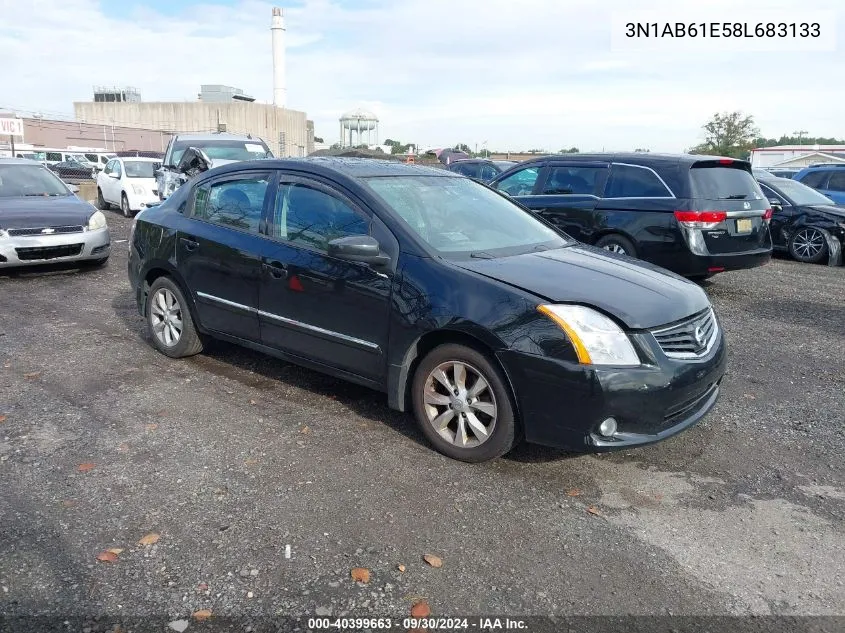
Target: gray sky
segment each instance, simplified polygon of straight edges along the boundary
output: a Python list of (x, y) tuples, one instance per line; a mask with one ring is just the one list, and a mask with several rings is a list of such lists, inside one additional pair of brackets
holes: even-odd
[[(631, 6), (648, 22), (678, 16), (688, 22), (781, 19), (784, 15), (797, 22), (820, 11), (839, 11), (838, 22), (829, 20), (820, 26), (845, 44), (841, 19), (845, 4), (842, 0), (684, 1), (564, 0), (347, 0), (274, 3), (284, 7), (287, 26), (288, 107), (305, 110), (327, 142), (337, 141), (339, 114), (357, 106), (373, 110), (380, 116), (382, 136), (427, 146), (488, 143), (488, 149), (559, 149), (572, 146), (585, 150), (649, 148), (660, 151), (680, 151), (701, 141), (701, 125), (716, 111), (741, 110), (754, 116), (764, 136), (776, 136), (802, 129), (813, 135), (845, 137), (845, 56), (840, 45), (833, 51), (790, 51), (786, 50), (742, 51), (723, 42), (696, 42), (703, 47), (692, 51), (688, 42), (665, 42), (660, 50), (620, 50), (612, 33), (613, 16)], [(90, 100), (94, 83), (138, 86), (145, 100), (194, 100), (202, 82), (234, 85), (265, 102), (273, 99), (269, 25), (272, 3), (228, 0), (171, 3), (164, 0), (101, 2), (94, 0), (0, 0), (0, 15), (11, 16), (0, 30), (0, 59), (5, 59), (0, 95), (0, 106), (70, 115), (74, 100)]]

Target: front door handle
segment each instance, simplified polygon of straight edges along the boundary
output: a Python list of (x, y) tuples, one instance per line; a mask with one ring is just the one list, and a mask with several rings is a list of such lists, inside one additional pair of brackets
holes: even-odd
[(272, 262), (262, 264), (263, 266), (268, 272), (272, 278), (277, 279), (283, 279), (287, 278), (288, 274), (286, 266), (280, 262), (276, 261), (270, 261)]
[(185, 237), (180, 238), (180, 240), (185, 246), (186, 250), (191, 251), (195, 250), (199, 246), (199, 242)]

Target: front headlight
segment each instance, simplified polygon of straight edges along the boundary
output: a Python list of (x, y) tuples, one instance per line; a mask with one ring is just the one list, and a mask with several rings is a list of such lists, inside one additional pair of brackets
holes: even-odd
[(133, 184), (132, 187), (133, 190), (136, 195), (143, 195), (145, 192), (143, 188), (143, 187)]
[(90, 217), (88, 221), (87, 229), (91, 231), (101, 229), (106, 227), (106, 218), (104, 214), (99, 211), (95, 211)]
[(552, 305), (539, 305), (538, 310), (550, 318), (565, 331), (576, 351), (580, 363), (596, 365), (637, 366), (641, 364), (638, 356), (630, 340), (623, 330), (612, 320), (593, 309), (578, 305)]

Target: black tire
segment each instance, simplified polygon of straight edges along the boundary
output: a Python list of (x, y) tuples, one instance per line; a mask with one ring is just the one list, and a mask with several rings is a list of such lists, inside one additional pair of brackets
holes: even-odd
[(133, 213), (129, 207), (128, 199), (124, 191), (121, 195), (121, 210), (124, 217), (129, 218), (133, 217)]
[[(501, 369), (485, 355), (474, 349), (458, 344), (444, 344), (430, 351), (417, 366), (412, 383), (412, 399), (414, 414), (421, 430), (437, 451), (447, 456), (460, 461), (475, 463), (487, 461), (505, 454), (515, 446), (520, 438), (513, 400), (509, 387)], [(490, 435), (483, 441), (473, 446), (464, 447), (458, 446), (441, 436), (429, 420), (429, 408), (434, 416), (440, 410), (425, 403), (426, 387), (433, 371), (441, 365), (457, 361), (482, 376), (489, 387), (485, 392), (492, 392), (495, 418)], [(489, 424), (491, 416), (479, 413), (480, 417)], [(468, 422), (464, 422), (468, 431), (478, 441)], [(465, 392), (472, 390), (473, 383), (467, 382)], [(450, 427), (454, 423), (457, 430), (457, 418), (453, 415)], [(476, 378), (468, 373), (468, 379)], [(465, 415), (459, 412), (458, 417)]]
[(97, 191), (97, 208), (101, 210), (109, 210), (111, 205), (107, 203), (103, 197), (101, 189), (98, 186)]
[[(155, 347), (164, 354), (172, 358), (180, 358), (194, 355), (200, 353), (203, 348), (202, 341), (195, 327), (188, 303), (177, 284), (170, 277), (160, 277), (153, 283), (147, 296), (145, 307), (145, 316), (149, 333)], [(174, 344), (169, 345), (159, 337), (156, 331), (156, 325), (159, 320), (154, 314), (153, 303), (162, 290), (169, 292), (174, 296), (178, 305), (178, 316), (182, 324), (181, 332)]]
[(790, 239), (788, 247), (791, 257), (797, 261), (805, 263), (820, 263), (827, 255), (828, 249), (826, 237), (821, 230), (813, 227), (803, 227), (798, 230)]
[(632, 242), (622, 235), (616, 234), (609, 234), (601, 237), (595, 244), (596, 247), (637, 258), (637, 252), (635, 247)]

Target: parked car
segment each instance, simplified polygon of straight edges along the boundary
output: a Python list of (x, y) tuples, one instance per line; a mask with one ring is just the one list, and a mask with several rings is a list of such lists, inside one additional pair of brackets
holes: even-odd
[(164, 200), (183, 184), (200, 173), (211, 168), (239, 161), (272, 157), (272, 153), (263, 140), (252, 136), (223, 133), (212, 133), (208, 134), (182, 134), (172, 137), (167, 147), (162, 165), (156, 175), (158, 192), (160, 200)]
[(74, 160), (67, 160), (57, 163), (48, 165), (48, 168), (63, 180), (90, 180), (92, 173), (92, 165)]
[(584, 154), (541, 157), (524, 161), (497, 176), (489, 185), (511, 196), (568, 235), (578, 240), (613, 252), (643, 259), (690, 278), (705, 278), (724, 271), (749, 268), (765, 264), (771, 259), (772, 247), (768, 225), (771, 214), (768, 203), (753, 176), (748, 162), (709, 156), (633, 153), (629, 154)]
[(818, 164), (803, 169), (792, 178), (819, 191), (839, 205), (845, 205), (845, 164), (831, 163), (829, 164)]
[(802, 169), (798, 168), (765, 168), (765, 170), (771, 175), (777, 177), (788, 178), (792, 178)]
[(155, 177), (155, 170), (160, 167), (161, 161), (156, 159), (148, 158), (122, 158), (118, 157), (109, 161), (97, 177), (97, 205), (101, 210), (109, 209), (113, 205), (119, 207), (125, 217), (131, 217), (135, 213), (144, 209), (154, 202), (159, 202), (157, 187)]
[(518, 164), (514, 161), (503, 161), (484, 159), (464, 159), (450, 163), (447, 167), (448, 171), (456, 172), (482, 182), (489, 182), (499, 174), (512, 166)]
[(71, 188), (40, 163), (23, 159), (0, 159), (0, 268), (70, 261), (86, 262), (98, 265), (105, 263), (110, 255), (110, 236), (105, 216), (89, 203), (78, 198)]
[[(802, 262), (815, 263), (821, 262), (831, 257), (835, 258), (834, 265), (841, 264), (841, 244), (845, 243), (845, 207), (836, 206), (833, 200), (796, 180), (765, 176), (758, 179), (764, 193), (768, 198), (773, 211), (770, 228), (775, 249), (786, 251), (795, 259)], [(831, 237), (836, 239), (831, 249)]]
[(475, 463), (501, 455), (522, 440), (583, 451), (621, 449), (660, 441), (698, 422), (716, 403), (727, 357), (720, 324), (702, 288), (661, 268), (578, 243), (504, 196), (481, 184), (441, 169), (368, 159), (310, 158), (243, 162), (207, 171), (161, 204), (137, 216), (130, 234), (129, 278), (156, 349), (175, 359), (201, 352), (204, 335), (233, 342), (382, 391), (393, 409), (412, 412), (433, 446), (450, 457)]

